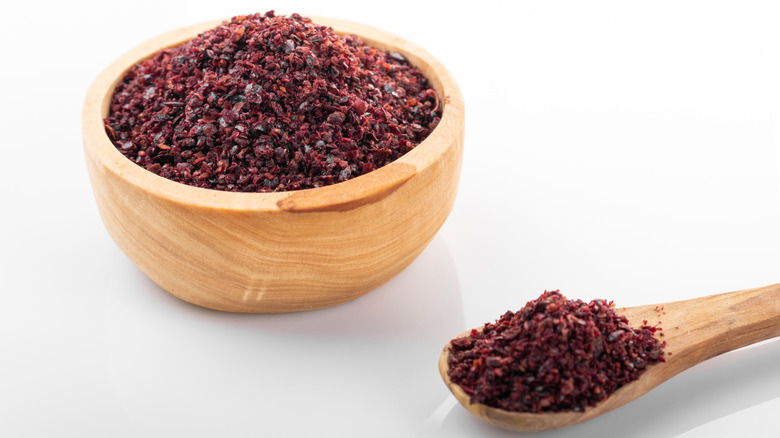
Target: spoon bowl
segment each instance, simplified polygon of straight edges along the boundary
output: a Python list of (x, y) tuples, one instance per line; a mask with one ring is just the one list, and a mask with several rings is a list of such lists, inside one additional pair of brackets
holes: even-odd
[[(660, 321), (664, 336), (660, 339), (667, 343), (664, 349), (666, 361), (649, 366), (639, 379), (625, 385), (610, 395), (602, 402), (581, 412), (546, 412), (540, 413), (512, 412), (477, 403), (471, 404), (468, 395), (448, 378), (450, 347), (449, 341), (444, 347), (439, 360), (439, 371), (445, 383), (456, 398), (466, 409), (484, 421), (508, 430), (531, 432), (556, 429), (574, 425), (597, 417), (630, 402), (686, 369), (721, 354), (761, 341), (780, 336), (780, 283), (765, 287), (720, 294), (682, 301), (617, 309), (617, 313), (624, 315), (633, 324), (646, 320), (651, 324)], [(456, 337), (469, 335), (470, 330)]]

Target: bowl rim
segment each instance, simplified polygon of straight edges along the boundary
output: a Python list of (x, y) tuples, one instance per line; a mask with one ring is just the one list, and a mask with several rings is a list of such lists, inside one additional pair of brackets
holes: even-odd
[(116, 84), (130, 67), (161, 49), (178, 45), (202, 32), (222, 24), (225, 20), (215, 20), (188, 26), (158, 35), (129, 50), (110, 65), (94, 80), (87, 93), (82, 114), (82, 125), (85, 154), (106, 170), (151, 195), (177, 204), (209, 209), (275, 213), (288, 212), (322, 212), (347, 210), (380, 200), (394, 191), (415, 175), (440, 161), (453, 145), (453, 133), (463, 133), (463, 98), (455, 80), (443, 65), (424, 49), (390, 33), (366, 25), (345, 20), (321, 17), (310, 17), (314, 23), (332, 27), (338, 34), (357, 34), (366, 44), (385, 50), (396, 50), (404, 54), (412, 64), (421, 69), (439, 94), (443, 106), (441, 121), (425, 140), (396, 160), (376, 170), (349, 180), (322, 187), (292, 191), (259, 193), (232, 192), (196, 187), (173, 181), (148, 171), (127, 158), (115, 147), (106, 134), (103, 122)]

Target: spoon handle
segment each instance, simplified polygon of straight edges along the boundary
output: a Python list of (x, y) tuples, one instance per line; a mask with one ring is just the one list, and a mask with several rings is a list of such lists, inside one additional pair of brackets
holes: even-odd
[(713, 357), (758, 342), (780, 336), (780, 284), (763, 287), (714, 295), (683, 301), (668, 303), (656, 306), (645, 306), (626, 309), (626, 316), (635, 324), (646, 319), (650, 325), (660, 321), (664, 336), (660, 339), (666, 340), (667, 366), (657, 367), (671, 373), (666, 379), (688, 368)]
[[(666, 341), (665, 362), (650, 366), (640, 378), (619, 389), (600, 405), (579, 415), (568, 413), (557, 413), (549, 417), (556, 428), (585, 421), (608, 412), (633, 400), (683, 371), (715, 356), (761, 341), (780, 336), (780, 284), (758, 288), (719, 294), (683, 301), (618, 309), (617, 312), (626, 316), (632, 326), (637, 327), (646, 320), (649, 325), (659, 324), (663, 334), (659, 339)], [(543, 428), (554, 428), (550, 424)], [(524, 429), (529, 430), (524, 423)]]

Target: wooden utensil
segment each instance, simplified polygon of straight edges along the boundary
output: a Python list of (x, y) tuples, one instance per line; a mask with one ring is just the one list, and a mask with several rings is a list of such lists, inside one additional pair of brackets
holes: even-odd
[[(652, 365), (635, 381), (623, 386), (598, 405), (586, 408), (583, 412), (525, 413), (507, 411), (480, 404), (471, 404), (468, 395), (457, 385), (451, 382), (447, 374), (450, 343), (445, 346), (440, 357), (439, 370), (444, 381), (459, 402), (480, 419), (506, 429), (518, 431), (538, 431), (555, 429), (573, 425), (595, 418), (634, 400), (682, 371), (718, 355), (761, 341), (780, 336), (780, 283), (765, 287), (745, 290), (668, 303), (617, 309), (617, 312), (626, 316), (630, 324), (636, 325), (645, 320), (650, 322), (661, 321), (666, 344), (666, 362)], [(468, 335), (469, 331), (457, 337)]]
[(382, 285), (410, 264), (432, 239), (452, 209), (459, 180), (463, 152), (464, 106), (461, 92), (449, 72), (424, 49), (386, 32), (352, 22), (314, 17), (313, 22), (333, 27), (340, 34), (356, 34), (373, 47), (401, 52), (424, 73), (439, 94), (444, 108), (440, 123), (430, 135), (413, 150), (387, 166), (348, 181), (325, 187), (291, 192), (267, 193), (233, 193), (197, 188), (167, 180), (141, 168), (123, 156), (109, 140), (103, 124), (115, 85), (129, 67), (163, 48), (173, 46), (221, 23), (216, 21), (180, 29), (149, 40), (121, 57), (100, 75), (89, 89), (83, 111), (84, 150), (93, 190), (103, 222), (114, 241), (142, 271), (165, 290), (186, 301), (210, 308), (238, 312), (289, 312), (333, 306), (354, 299)]

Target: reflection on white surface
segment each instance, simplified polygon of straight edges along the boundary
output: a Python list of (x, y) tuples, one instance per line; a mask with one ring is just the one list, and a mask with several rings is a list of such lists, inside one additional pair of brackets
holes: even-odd
[[(312, 425), (344, 424), (344, 432), (368, 434), (391, 413), (394, 420), (386, 429), (401, 434), (422, 423), (448, 395), (435, 369), (439, 351), (447, 339), (464, 330), (462, 299), (455, 267), (442, 239), (437, 237), (410, 267), (378, 290), (345, 305), (310, 312), (264, 315), (232, 314), (194, 307), (170, 296), (133, 268), (118, 278), (126, 284), (112, 294), (108, 319), (108, 362), (113, 390), (124, 410), (145, 436), (172, 436), (185, 421), (199, 437), (252, 429), (283, 430), (302, 436), (312, 430)], [(192, 414), (196, 412), (209, 412), (206, 416)]]
[[(780, 398), (776, 398), (753, 407), (749, 411), (746, 409), (724, 417), (697, 428), (679, 437), (688, 438), (695, 438), (699, 437), (706, 438), (721, 436), (738, 436), (743, 434), (744, 425), (749, 424), (756, 414), (768, 419), (776, 419), (779, 411), (780, 413)], [(764, 436), (770, 437), (776, 435), (771, 429), (767, 429)], [(759, 433), (753, 436), (761, 436)]]

